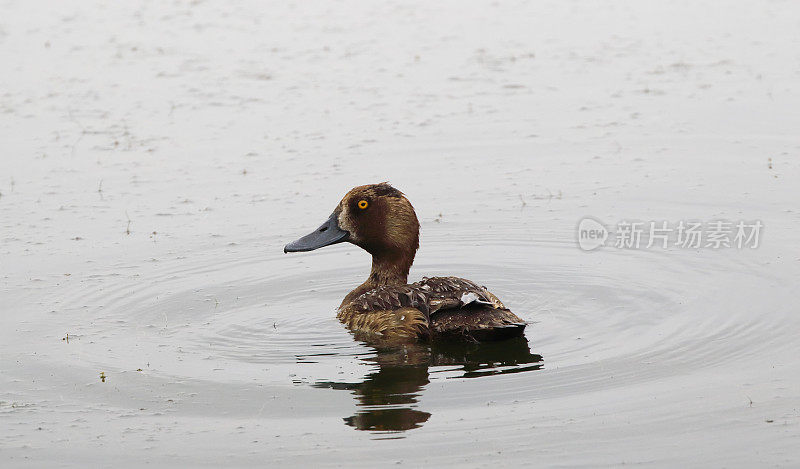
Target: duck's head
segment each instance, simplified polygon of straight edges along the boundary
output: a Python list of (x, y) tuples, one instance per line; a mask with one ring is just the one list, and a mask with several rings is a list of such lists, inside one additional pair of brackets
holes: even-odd
[(328, 219), (318, 228), (309, 234), (284, 246), (284, 252), (310, 251), (326, 246), (343, 242), (349, 242), (362, 248), (373, 255), (373, 267), (376, 260), (390, 264), (394, 263), (407, 273), (418, 247), (419, 235), (419, 223), (413, 207), (404, 194), (387, 183), (382, 183), (355, 187), (344, 196)]

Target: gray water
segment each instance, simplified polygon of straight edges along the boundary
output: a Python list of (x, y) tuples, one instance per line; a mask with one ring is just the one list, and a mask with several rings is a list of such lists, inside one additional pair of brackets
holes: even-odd
[[(724, 467), (797, 466), (800, 408), (798, 197), (800, 8), (790, 2), (754, 2), (743, 5), (708, 1), (649, 4), (642, 2), (382, 3), (194, 3), (5, 2), (0, 19), (0, 309), (0, 457), (5, 467), (329, 465), (360, 466), (394, 463), (422, 466), (467, 465)], [(387, 180), (406, 192), (422, 223), (421, 247), (410, 276), (459, 275), (485, 285), (529, 323), (525, 340), (480, 346), (471, 344), (380, 349), (356, 340), (334, 317), (339, 302), (369, 271), (369, 255), (348, 244), (290, 256), (281, 247), (320, 224), (351, 186)], [(575, 227), (588, 215), (613, 228), (621, 221), (759, 221), (764, 225), (757, 248), (662, 247), (578, 249)]]

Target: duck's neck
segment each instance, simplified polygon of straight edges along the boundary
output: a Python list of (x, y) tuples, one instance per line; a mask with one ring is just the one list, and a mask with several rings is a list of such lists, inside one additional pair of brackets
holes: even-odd
[(373, 288), (378, 286), (387, 285), (406, 285), (408, 274), (414, 258), (414, 253), (407, 253), (399, 252), (397, 253), (391, 253), (373, 254), (372, 265), (370, 274), (365, 284), (370, 284)]
[(399, 286), (406, 285), (409, 271), (414, 259), (415, 252), (403, 252), (385, 253), (373, 254), (371, 271), (369, 276), (365, 282), (357, 287), (346, 296), (340, 306), (342, 308), (349, 304), (356, 298), (362, 294), (375, 288), (381, 286)]

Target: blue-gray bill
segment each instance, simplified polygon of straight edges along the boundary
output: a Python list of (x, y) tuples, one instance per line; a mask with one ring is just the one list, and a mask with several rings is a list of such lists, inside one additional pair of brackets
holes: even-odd
[(311, 251), (326, 246), (343, 242), (348, 240), (349, 233), (341, 229), (338, 224), (338, 215), (334, 212), (321, 226), (314, 231), (288, 244), (284, 248), (284, 253)]

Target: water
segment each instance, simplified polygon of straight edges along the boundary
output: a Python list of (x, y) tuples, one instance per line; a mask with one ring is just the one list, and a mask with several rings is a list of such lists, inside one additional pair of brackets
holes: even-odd
[[(346, 465), (496, 465), (498, 461), (529, 465), (796, 466), (800, 408), (798, 198), (797, 81), (800, 69), (794, 54), (800, 10), (791, 3), (760, 2), (731, 9), (721, 2), (657, 5), (556, 2), (463, 6), (459, 4), (152, 4), (131, 2), (113, 7), (84, 2), (47, 4), (45, 15), (27, 3), (10, 2), (0, 22), (0, 53), (8, 67), (1, 76), (0, 236), (0, 450), (5, 466)], [(335, 318), (335, 306), (369, 271), (369, 257), (350, 244), (307, 253), (284, 255), (282, 246), (320, 224), (349, 187), (388, 179), (409, 196), (422, 223), (421, 247), (410, 276), (459, 275), (485, 285), (529, 324), (524, 340), (495, 344), (418, 344), (388, 349), (357, 341)], [(575, 227), (587, 215), (612, 226), (623, 220), (760, 220), (765, 226), (758, 249), (577, 249)]]

